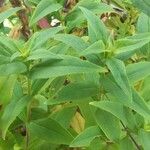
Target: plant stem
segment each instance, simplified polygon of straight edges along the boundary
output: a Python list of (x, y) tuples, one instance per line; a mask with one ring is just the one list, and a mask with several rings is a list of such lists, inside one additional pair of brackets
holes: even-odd
[(127, 133), (127, 134), (135, 145), (137, 149), (137, 150), (141, 150), (140, 146), (138, 144), (135, 140), (134, 138), (126, 127), (123, 123), (124, 122), (120, 121), (123, 127)]
[[(18, 11), (17, 16), (18, 14), (18, 17), (20, 20), (22, 24), (22, 28), (21, 31), (26, 40), (28, 40), (30, 35), (30, 31), (28, 19), (26, 12), (26, 10), (24, 9), (20, 9), (22, 10)], [(20, 0), (9, 0), (13, 7), (22, 7), (22, 4)]]

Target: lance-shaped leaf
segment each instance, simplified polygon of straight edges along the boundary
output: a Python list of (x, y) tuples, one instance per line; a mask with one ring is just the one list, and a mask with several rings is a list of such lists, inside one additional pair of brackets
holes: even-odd
[(125, 66), (123, 62), (117, 59), (113, 58), (109, 59), (108, 59), (106, 63), (108, 67), (116, 82), (124, 92), (129, 98), (130, 99), (132, 99), (131, 87), (130, 86), (127, 75)]
[(150, 136), (150, 132), (148, 131), (143, 130), (145, 129), (141, 129), (139, 133), (139, 138), (140, 142), (144, 149), (145, 150), (149, 150), (150, 146), (150, 141), (149, 143)]
[(79, 8), (80, 8), (86, 18), (88, 22), (88, 29), (89, 35), (91, 42), (95, 42), (99, 40), (102, 40), (105, 44), (106, 42), (108, 37), (108, 33), (106, 28), (102, 21), (101, 21), (99, 17), (98, 17), (92, 12), (85, 8), (80, 6)]
[(44, 78), (55, 77), (66, 75), (75, 74), (87, 73), (92, 72), (104, 72), (107, 70), (103, 68), (87, 61), (84, 61), (78, 58), (70, 56), (63, 56), (64, 58), (63, 60), (46, 62), (38, 65), (32, 68), (30, 75), (32, 79)]
[(133, 83), (133, 84), (141, 80), (150, 75), (150, 62), (138, 62), (140, 63), (136, 63), (128, 65), (127, 68), (126, 67), (128, 77), (131, 83)]
[(110, 113), (106, 111), (99, 109), (97, 109), (95, 113), (95, 118), (97, 122), (97, 123), (99, 126), (103, 131), (107, 137), (111, 140), (116, 141), (120, 139), (121, 131), (121, 129), (119, 123), (119, 119), (118, 119), (115, 117)]
[(64, 34), (59, 34), (55, 35), (54, 39), (62, 42), (73, 48), (79, 52), (80, 52), (87, 48), (88, 46), (88, 45), (83, 39), (79, 37), (74, 35)]
[(148, 106), (148, 103), (147, 105), (143, 98), (138, 94), (140, 93), (138, 93), (133, 89), (132, 88), (133, 97), (133, 101), (131, 103), (127, 104), (128, 107), (134, 110), (139, 114), (145, 118), (148, 119), (150, 119), (150, 110)]
[(6, 56), (12, 56), (16, 51), (20, 51), (19, 50), (17, 46), (21, 43), (17, 42), (16, 44), (16, 41), (11, 39), (12, 38), (10, 38), (6, 36), (2, 35), (1, 37), (0, 35), (0, 54)]
[(34, 51), (32, 51), (27, 59), (28, 60), (33, 60), (44, 59), (48, 59), (61, 60), (62, 59), (61, 56), (60, 56), (57, 54), (55, 54), (43, 48), (39, 49), (38, 49)]
[(28, 126), (29, 130), (32, 135), (44, 140), (51, 142), (49, 143), (58, 144), (71, 144), (69, 143), (73, 140), (73, 136), (64, 128), (56, 121), (50, 118), (44, 118), (46, 119), (42, 119), (31, 122)]
[(5, 107), (5, 103), (6, 104), (11, 100), (13, 93), (13, 91), (17, 77), (16, 75), (12, 75), (10, 76), (6, 76), (0, 77), (0, 105), (4, 105)]
[(84, 82), (77, 82), (69, 84), (61, 89), (55, 96), (56, 98), (57, 103), (59, 100), (59, 102), (68, 101), (83, 99), (89, 97), (97, 95), (99, 92), (100, 91), (99, 86), (92, 82), (82, 81)]
[(10, 17), (10, 16), (14, 14), (22, 8), (19, 7), (14, 7), (16, 8), (11, 8), (5, 11), (0, 13), (0, 23), (1, 23), (6, 19)]
[(27, 96), (23, 96), (22, 98), (18, 99), (14, 99), (8, 104), (10, 105), (7, 105), (2, 116), (0, 121), (1, 123), (2, 135), (3, 139), (5, 139), (6, 133), (8, 129), (11, 124), (21, 112), (27, 105), (28, 103), (31, 99), (31, 97)]
[[(138, 19), (138, 20), (136, 28), (139, 33), (143, 33), (150, 32), (150, 16), (147, 15), (143, 13), (141, 13)], [(149, 43), (145, 45), (145, 46), (140, 49), (140, 52), (145, 55), (149, 55), (150, 54), (149, 50), (150, 48), (150, 41)]]
[(123, 123), (127, 124), (126, 115), (125, 113), (123, 104), (115, 102), (107, 101), (93, 101), (95, 102), (91, 102), (90, 104), (96, 107), (106, 111), (112, 114), (118, 118), (119, 119), (123, 121)]
[(57, 11), (63, 6), (59, 5), (61, 4), (55, 3), (51, 0), (44, 0), (40, 1), (40, 2), (36, 8), (32, 16), (31, 15), (30, 24), (29, 22), (30, 26), (31, 26), (41, 19), (42, 18), (51, 13), (55, 11)]
[(82, 51), (80, 52), (80, 56), (83, 56), (93, 54), (99, 54), (105, 52), (109, 52), (109, 51), (105, 49), (105, 46), (103, 42), (101, 41), (103, 40), (98, 40), (100, 41), (96, 41), (96, 42), (92, 44), (88, 47)]
[(148, 0), (132, 0), (133, 4), (138, 8), (149, 16), (150, 16), (150, 1)]
[(89, 127), (82, 132), (71, 142), (70, 146), (73, 147), (80, 147), (89, 146), (90, 144), (93, 140), (95, 138), (101, 135), (102, 134), (101, 131), (98, 126), (92, 126), (90, 127)]
[(131, 37), (127, 37), (123, 39), (120, 39), (115, 42), (114, 48), (116, 49), (115, 52), (117, 58), (122, 59), (124, 60), (129, 58), (138, 51), (145, 45), (150, 42), (150, 34), (148, 33), (140, 33), (142, 34), (138, 34)]
[(26, 42), (25, 48), (25, 50), (27, 46), (29, 50), (35, 50), (41, 46), (51, 38), (53, 38), (55, 34), (62, 30), (64, 28), (60, 27), (55, 27), (53, 28), (45, 29), (39, 32), (37, 32), (31, 36), (31, 37), (27, 43)]
[(5, 76), (13, 74), (17, 74), (25, 72), (27, 69), (26, 65), (21, 62), (11, 62), (13, 63), (9, 63), (0, 65), (0, 74), (1, 76)]

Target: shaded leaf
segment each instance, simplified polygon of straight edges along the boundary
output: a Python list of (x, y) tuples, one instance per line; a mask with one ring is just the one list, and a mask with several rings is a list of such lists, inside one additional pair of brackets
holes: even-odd
[(101, 135), (101, 131), (98, 126), (92, 126), (86, 129), (82, 132), (71, 142), (70, 146), (73, 147), (80, 147), (89, 146), (93, 139)]
[(29, 130), (30, 130), (31, 134), (41, 139), (49, 141), (50, 143), (57, 144), (69, 144), (72, 140), (73, 138), (71, 134), (57, 122), (54, 120), (50, 118), (47, 118), (45, 119), (36, 120), (36, 121), (30, 123), (28, 126)]
[(28, 103), (31, 99), (31, 97), (27, 96), (23, 96), (22, 98), (18, 99), (14, 99), (8, 104), (10, 105), (7, 105), (2, 116), (0, 121), (1, 123), (2, 135), (3, 139), (5, 139), (6, 133), (8, 129), (8, 128), (10, 125), (16, 118), (27, 105)]
[(119, 120), (110, 113), (106, 111), (99, 109), (97, 110), (96, 110), (95, 114), (95, 118), (97, 122), (97, 123), (102, 130), (105, 134), (110, 140), (116, 141), (120, 139), (121, 131), (119, 123)]

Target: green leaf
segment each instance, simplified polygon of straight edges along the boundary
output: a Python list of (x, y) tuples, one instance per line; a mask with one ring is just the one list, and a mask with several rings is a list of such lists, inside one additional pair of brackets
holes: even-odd
[(138, 62), (140, 63), (136, 63), (128, 65), (127, 68), (126, 67), (128, 77), (131, 83), (133, 84), (141, 80), (150, 75), (150, 69), (149, 65), (150, 67), (150, 62)]
[(127, 122), (126, 118), (123, 104), (115, 102), (107, 101), (97, 101), (99, 102), (95, 101), (94, 102), (90, 102), (90, 106), (91, 105), (106, 111), (110, 113), (116, 117), (124, 123), (127, 124)]
[(7, 76), (13, 74), (17, 74), (25, 72), (27, 69), (26, 65), (21, 62), (11, 62), (13, 63), (9, 63), (0, 65), (0, 76)]
[(104, 3), (100, 3), (100, 2), (96, 0), (92, 1), (94, 0), (82, 0), (80, 1), (79, 1), (67, 15), (65, 19), (67, 20), (67, 26), (69, 29), (69, 31), (75, 27), (80, 27), (84, 21), (85, 19), (85, 18), (79, 8), (79, 6), (85, 7), (86, 8), (91, 11), (95, 14), (103, 15), (101, 14), (105, 13), (109, 13), (113, 12), (115, 13), (114, 9), (111, 6)]
[(0, 13), (0, 23), (4, 22), (3, 21), (11, 16), (21, 9), (20, 7), (16, 7), (14, 8), (10, 8), (10, 9)]
[(27, 105), (28, 103), (31, 99), (31, 97), (27, 96), (23, 96), (22, 98), (18, 99), (13, 99), (6, 107), (0, 121), (1, 123), (2, 135), (3, 139), (5, 139), (6, 133), (8, 129), (11, 124), (22, 111)]
[(129, 99), (129, 96), (127, 96), (117, 83), (114, 82), (111, 78), (107, 77), (108, 78), (101, 78), (101, 81), (105, 91), (107, 92), (107, 96), (108, 95), (115, 100), (121, 102), (123, 104), (131, 102), (131, 99)]
[(95, 138), (101, 135), (101, 131), (98, 126), (93, 126), (89, 127), (82, 132), (71, 142), (70, 146), (73, 147), (80, 147), (89, 146), (90, 144), (93, 140)]
[(53, 114), (52, 115), (51, 117), (59, 123), (65, 128), (69, 128), (70, 127), (70, 123), (77, 109), (77, 107), (66, 107), (57, 112)]
[(64, 59), (59, 61), (46, 62), (35, 67), (31, 70), (31, 74), (30, 75), (32, 79), (44, 78), (55, 77), (66, 75), (73, 74), (77, 74), (93, 72), (105, 72), (105, 69), (89, 62), (88, 61), (84, 61), (75, 57), (68, 56), (64, 56), (63, 55)]
[(141, 145), (143, 146), (144, 150), (149, 150), (150, 146), (150, 141), (149, 143), (150, 136), (150, 132), (148, 131), (144, 131), (146, 130), (141, 129), (139, 133), (139, 137)]
[(11, 75), (13, 76), (6, 76), (0, 77), (0, 98), (1, 96), (0, 100), (0, 104), (4, 104), (4, 105), (8, 103), (12, 97), (14, 86), (17, 78), (16, 75)]
[(32, 95), (34, 95), (38, 93), (46, 83), (48, 80), (46, 79), (41, 79), (33, 81), (32, 86)]
[(133, 4), (138, 8), (149, 16), (150, 16), (150, 1), (148, 0), (132, 0)]
[(31, 15), (30, 24), (29, 22), (30, 26), (31, 26), (41, 19), (42, 18), (51, 13), (59, 10), (62, 6), (60, 4), (56, 3), (55, 3), (51, 0), (41, 0), (39, 4), (37, 6), (32, 16)]
[(2, 35), (1, 37), (0, 35), (0, 48), (1, 46), (0, 54), (4, 55), (5, 56), (12, 56), (16, 51), (20, 51), (19, 50), (17, 46), (18, 43), (19, 45), (19, 41), (17, 44), (15, 40), (13, 40), (10, 38), (6, 36)]
[(131, 140), (127, 137), (126, 137), (122, 139), (119, 144), (119, 150), (135, 150), (135, 148)]
[(98, 41), (97, 41), (92, 44), (88, 47), (82, 51), (80, 52), (80, 56), (83, 56), (93, 54), (99, 54), (104, 52), (108, 52), (109, 51), (105, 49), (105, 47), (104, 43), (100, 40)]
[(39, 32), (34, 33), (29, 40), (25, 46), (24, 50), (25, 48), (26, 50), (26, 46), (29, 50), (33, 51), (38, 49), (42, 47), (41, 46), (51, 38), (53, 38), (55, 34), (64, 29), (61, 27), (54, 27), (52, 28), (42, 30)]
[(150, 16), (147, 15), (143, 13), (141, 13), (138, 19), (137, 25), (137, 29), (139, 33), (150, 32)]
[(132, 96), (131, 89), (127, 75), (125, 66), (123, 62), (117, 59), (113, 58), (109, 59), (108, 59), (106, 63), (113, 76), (115, 80), (118, 85), (129, 98), (130, 99), (132, 99)]
[(72, 83), (62, 88), (55, 96), (56, 97), (56, 101), (62, 102), (65, 101), (77, 100), (89, 97), (94, 96), (98, 94), (100, 89), (99, 90), (99, 86), (94, 83), (85, 81), (81, 81), (83, 82), (78, 82)]
[[(136, 28), (139, 33), (143, 33), (150, 32), (150, 17), (147, 15), (143, 13), (141, 13), (138, 19), (138, 20)], [(149, 56), (150, 54), (149, 50), (150, 48), (150, 42), (147, 44), (143, 47), (142, 47), (140, 51), (141, 53)]]
[(150, 42), (150, 34), (148, 33), (140, 33), (142, 34), (138, 34), (131, 37), (127, 37), (123, 39), (120, 39), (116, 41), (114, 46), (115, 50), (116, 57), (124, 60), (129, 58), (130, 57), (138, 51), (145, 45)]
[(97, 110), (96, 110), (95, 114), (95, 118), (97, 122), (97, 123), (103, 131), (105, 134), (110, 140), (117, 141), (120, 139), (121, 131), (119, 123), (119, 120), (110, 113), (106, 111), (99, 109)]
[(34, 136), (35, 136), (41, 139), (49, 141), (50, 143), (57, 144), (65, 144), (69, 145), (73, 138), (71, 134), (57, 122), (54, 120), (50, 118), (45, 118), (47, 119), (42, 119), (31, 122), (28, 126), (29, 129), (31, 134)]
[(28, 61), (31, 60), (46, 59), (50, 59), (61, 60), (62, 59), (60, 55), (56, 54), (53, 53), (43, 48), (39, 49), (38, 49), (34, 51), (32, 51), (27, 59)]
[(108, 37), (108, 33), (106, 28), (102, 21), (97, 16), (87, 9), (83, 7), (80, 6), (79, 8), (80, 8), (86, 18), (88, 22), (88, 27), (89, 37), (92, 43), (98, 41), (98, 40), (102, 40), (105, 44), (106, 42)]
[(81, 38), (77, 36), (69, 34), (59, 34), (55, 35), (54, 39), (62, 42), (68, 45), (69, 46), (70, 46), (76, 50), (78, 51), (76, 52), (80, 52), (87, 48), (88, 44)]
[(127, 104), (128, 107), (134, 110), (139, 114), (145, 118), (148, 119), (150, 119), (150, 110), (148, 106), (142, 97), (133, 89), (132, 91), (133, 95), (133, 99), (132, 103)]

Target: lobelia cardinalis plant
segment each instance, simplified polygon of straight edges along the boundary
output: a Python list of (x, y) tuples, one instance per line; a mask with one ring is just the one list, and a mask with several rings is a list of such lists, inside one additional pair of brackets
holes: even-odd
[(1, 13), (0, 14), (1, 31), (0, 36), (0, 149), (5, 150), (17, 149), (36, 150), (75, 150), (79, 149), (94, 150), (132, 150), (136, 149), (141, 150), (149, 150), (150, 126), (150, 100), (149, 91), (150, 75), (149, 46), (150, 42), (149, 5), (149, 1), (127, 0), (109, 0), (111, 1), (89, 0), (68, 1), (60, 0), (30, 0), (26, 1), (14, 0), (3, 1), (0, 6)]

